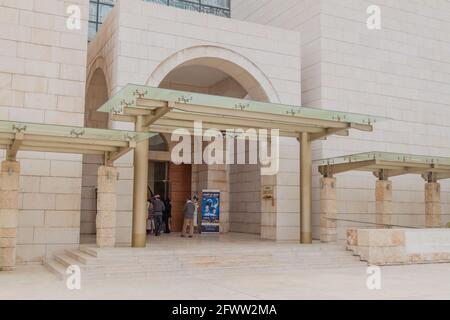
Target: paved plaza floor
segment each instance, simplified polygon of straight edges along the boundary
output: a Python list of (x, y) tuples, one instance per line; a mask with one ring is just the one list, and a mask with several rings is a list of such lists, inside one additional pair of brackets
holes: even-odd
[(64, 282), (58, 279), (41, 266), (20, 266), (14, 273), (0, 273), (0, 299), (140, 299), (185, 299), (192, 300), (227, 299), (415, 299), (450, 299), (450, 264), (433, 265), (398, 266), (382, 268), (382, 289), (372, 291), (367, 289), (366, 283), (367, 279), (365, 268), (346, 268), (334, 270), (304, 270), (300, 272), (288, 271), (278, 274), (246, 272), (232, 275), (216, 276), (201, 275), (187, 278), (178, 276), (174, 277), (170, 275), (144, 279), (119, 279), (82, 282), (81, 290), (68, 290)]
[[(183, 270), (176, 272), (161, 272), (141, 278), (135, 276), (96, 280), (81, 279), (81, 290), (68, 290), (66, 282), (59, 279), (42, 266), (19, 266), (14, 272), (0, 272), (0, 299), (168, 299), (199, 300), (222, 299), (226, 300), (279, 299), (450, 299), (450, 264), (435, 264), (381, 267), (381, 290), (368, 290), (367, 285), (368, 276), (366, 264), (357, 262), (353, 264), (332, 266), (328, 263), (321, 267), (306, 268), (305, 263), (299, 264), (303, 269), (297, 269), (295, 265), (288, 268), (242, 268), (222, 270), (207, 270), (183, 275)], [(206, 238), (182, 241), (177, 237), (161, 239), (149, 246), (148, 251), (171, 250), (176, 253), (175, 247), (181, 250), (185, 246), (193, 245), (200, 252), (207, 251), (218, 252), (220, 247), (225, 250), (241, 248), (242, 253), (250, 249), (256, 251), (265, 248), (270, 251), (283, 249), (287, 253), (300, 245), (261, 241), (257, 241), (253, 238), (233, 237)], [(327, 250), (318, 243), (314, 247), (304, 247), (304, 250)], [(298, 256), (303, 254), (303, 250), (294, 251)], [(125, 248), (115, 249), (120, 253)], [(343, 259), (357, 259), (351, 256)], [(320, 259), (328, 258), (326, 254)]]

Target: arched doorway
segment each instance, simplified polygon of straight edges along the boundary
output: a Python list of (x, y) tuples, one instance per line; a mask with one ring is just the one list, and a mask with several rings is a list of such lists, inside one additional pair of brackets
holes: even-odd
[[(278, 97), (270, 82), (254, 64), (240, 55), (228, 49), (210, 46), (192, 48), (181, 51), (170, 57), (159, 66), (149, 79), (148, 85), (169, 89), (181, 90), (207, 94), (262, 101), (278, 101)], [(221, 232), (236, 232), (261, 234), (261, 178), (259, 165), (188, 165), (176, 166), (171, 163), (169, 167), (170, 191), (173, 206), (172, 215), (176, 214), (181, 211), (187, 197), (196, 193), (200, 194), (204, 190), (221, 190)]]
[(162, 134), (154, 136), (149, 140), (149, 159), (148, 182), (148, 190), (149, 196), (160, 195), (163, 200), (167, 199), (169, 196), (169, 179), (168, 175), (170, 158), (169, 153), (169, 145), (167, 142), (166, 137)]
[[(83, 155), (82, 178), (82, 186), (80, 224), (80, 243), (92, 243), (94, 235), (96, 234), (96, 225), (97, 203), (96, 191), (97, 183), (97, 171), (99, 166), (103, 164), (103, 157), (95, 155)], [(108, 100), (108, 87), (105, 75), (101, 68), (96, 68), (88, 80), (88, 84), (86, 89), (85, 104), (85, 127), (92, 128), (100, 128), (107, 129), (109, 124), (108, 114), (95, 111)]]

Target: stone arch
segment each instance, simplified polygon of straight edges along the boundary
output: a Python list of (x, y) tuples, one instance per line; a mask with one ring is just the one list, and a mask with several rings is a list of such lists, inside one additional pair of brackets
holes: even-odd
[[(216, 166), (212, 168), (202, 165), (193, 165), (191, 175), (191, 193), (207, 189), (222, 190), (220, 228), (221, 232), (240, 232), (256, 234), (261, 234), (262, 218), (262, 204), (259, 196), (262, 182), (259, 165), (250, 165)], [(280, 99), (272, 84), (265, 74), (252, 61), (232, 50), (216, 46), (205, 45), (188, 48), (177, 52), (160, 63), (148, 80), (146, 84), (155, 87), (163, 87), (173, 89), (179, 88), (170, 86), (174, 84), (165, 80), (175, 73), (185, 73), (185, 67), (203, 66), (223, 72), (234, 82), (239, 85), (244, 93), (243, 97), (259, 101), (279, 103)], [(245, 194), (251, 194), (251, 201), (245, 198)], [(223, 91), (218, 95), (233, 96)], [(193, 91), (203, 93), (204, 87), (200, 86), (199, 91)], [(173, 199), (174, 209), (178, 202)], [(234, 198), (233, 203), (228, 199)], [(190, 78), (196, 78), (196, 74)]]
[(92, 128), (108, 128), (108, 113), (103, 113), (97, 112), (97, 109), (103, 104), (108, 101), (109, 94), (108, 87), (107, 79), (102, 68), (96, 68), (92, 73), (88, 82), (86, 90), (85, 107), (85, 126)]
[[(103, 157), (98, 155), (84, 155), (82, 167), (82, 188), (80, 222), (80, 236), (81, 242), (94, 242), (92, 237), (96, 232), (97, 198), (96, 196), (97, 178), (97, 170), (103, 163)], [(86, 85), (85, 108), (85, 117), (84, 121), (85, 127), (92, 128), (100, 128), (105, 129), (109, 127), (109, 121), (108, 114), (96, 111), (101, 105), (108, 101), (109, 95), (109, 87), (103, 63), (103, 59), (99, 58), (91, 66)]]
[(94, 75), (97, 71), (99, 69), (102, 71), (105, 78), (108, 95), (109, 97), (111, 87), (109, 81), (109, 77), (108, 79), (109, 71), (105, 60), (102, 56), (98, 56), (89, 64), (88, 68), (88, 72), (86, 80), (86, 93), (88, 89)]
[(279, 97), (271, 82), (258, 66), (248, 59), (235, 51), (226, 48), (215, 46), (206, 45), (192, 47), (181, 50), (172, 55), (159, 64), (158, 66), (148, 79), (146, 84), (150, 86), (158, 87), (168, 74), (179, 67), (188, 65), (199, 64), (217, 69), (226, 73), (237, 81), (248, 93), (254, 100), (272, 102), (276, 103), (280, 102)]
[(161, 133), (161, 134), (156, 135), (149, 139), (149, 151), (169, 152), (170, 146), (169, 142), (165, 135)]

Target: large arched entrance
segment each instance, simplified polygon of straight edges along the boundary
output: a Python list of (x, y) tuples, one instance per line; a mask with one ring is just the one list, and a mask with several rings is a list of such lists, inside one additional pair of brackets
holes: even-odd
[[(103, 157), (94, 155), (83, 155), (82, 180), (81, 210), (80, 227), (80, 243), (91, 243), (96, 232), (97, 198), (96, 194), (97, 180), (97, 171), (99, 166), (103, 164)], [(92, 73), (88, 79), (88, 84), (86, 89), (85, 106), (85, 127), (92, 128), (99, 128), (106, 129), (109, 127), (108, 122), (108, 114), (97, 112), (97, 109), (108, 100), (108, 87), (105, 75), (101, 68), (96, 68)]]
[[(206, 46), (192, 48), (181, 51), (164, 61), (151, 76), (147, 84), (151, 86), (157, 86), (162, 88), (171, 89), (268, 102), (278, 102), (278, 98), (274, 89), (262, 72), (250, 61), (231, 50), (215, 47)], [(181, 212), (187, 197), (194, 194), (201, 194), (202, 190), (221, 190), (221, 232), (235, 232), (261, 234), (261, 178), (259, 165), (185, 165), (177, 166), (171, 163), (168, 168), (169, 194), (172, 201), (172, 213), (174, 221), (175, 231), (180, 231), (182, 224), (182, 217)]]

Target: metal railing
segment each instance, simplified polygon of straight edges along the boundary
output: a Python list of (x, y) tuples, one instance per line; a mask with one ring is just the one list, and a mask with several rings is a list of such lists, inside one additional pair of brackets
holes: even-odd
[(206, 13), (224, 17), (231, 17), (231, 0), (169, 0), (145, 0), (143, 1), (157, 3), (184, 9), (189, 10)]
[[(144, 0), (142, 1), (157, 3), (164, 5), (210, 14), (218, 16), (230, 18), (231, 16), (231, 0)], [(89, 41), (93, 39), (99, 28), (108, 14), (115, 4), (117, 0), (89, 0), (90, 7), (89, 22)]]
[(383, 224), (371, 222), (361, 221), (346, 219), (339, 219), (327, 218), (328, 221), (340, 222), (340, 221), (344, 222), (348, 222), (361, 224), (365, 224), (369, 225), (386, 227), (391, 228), (396, 228), (415, 229), (423, 229), (420, 227), (413, 226), (409, 226), (390, 224)]

